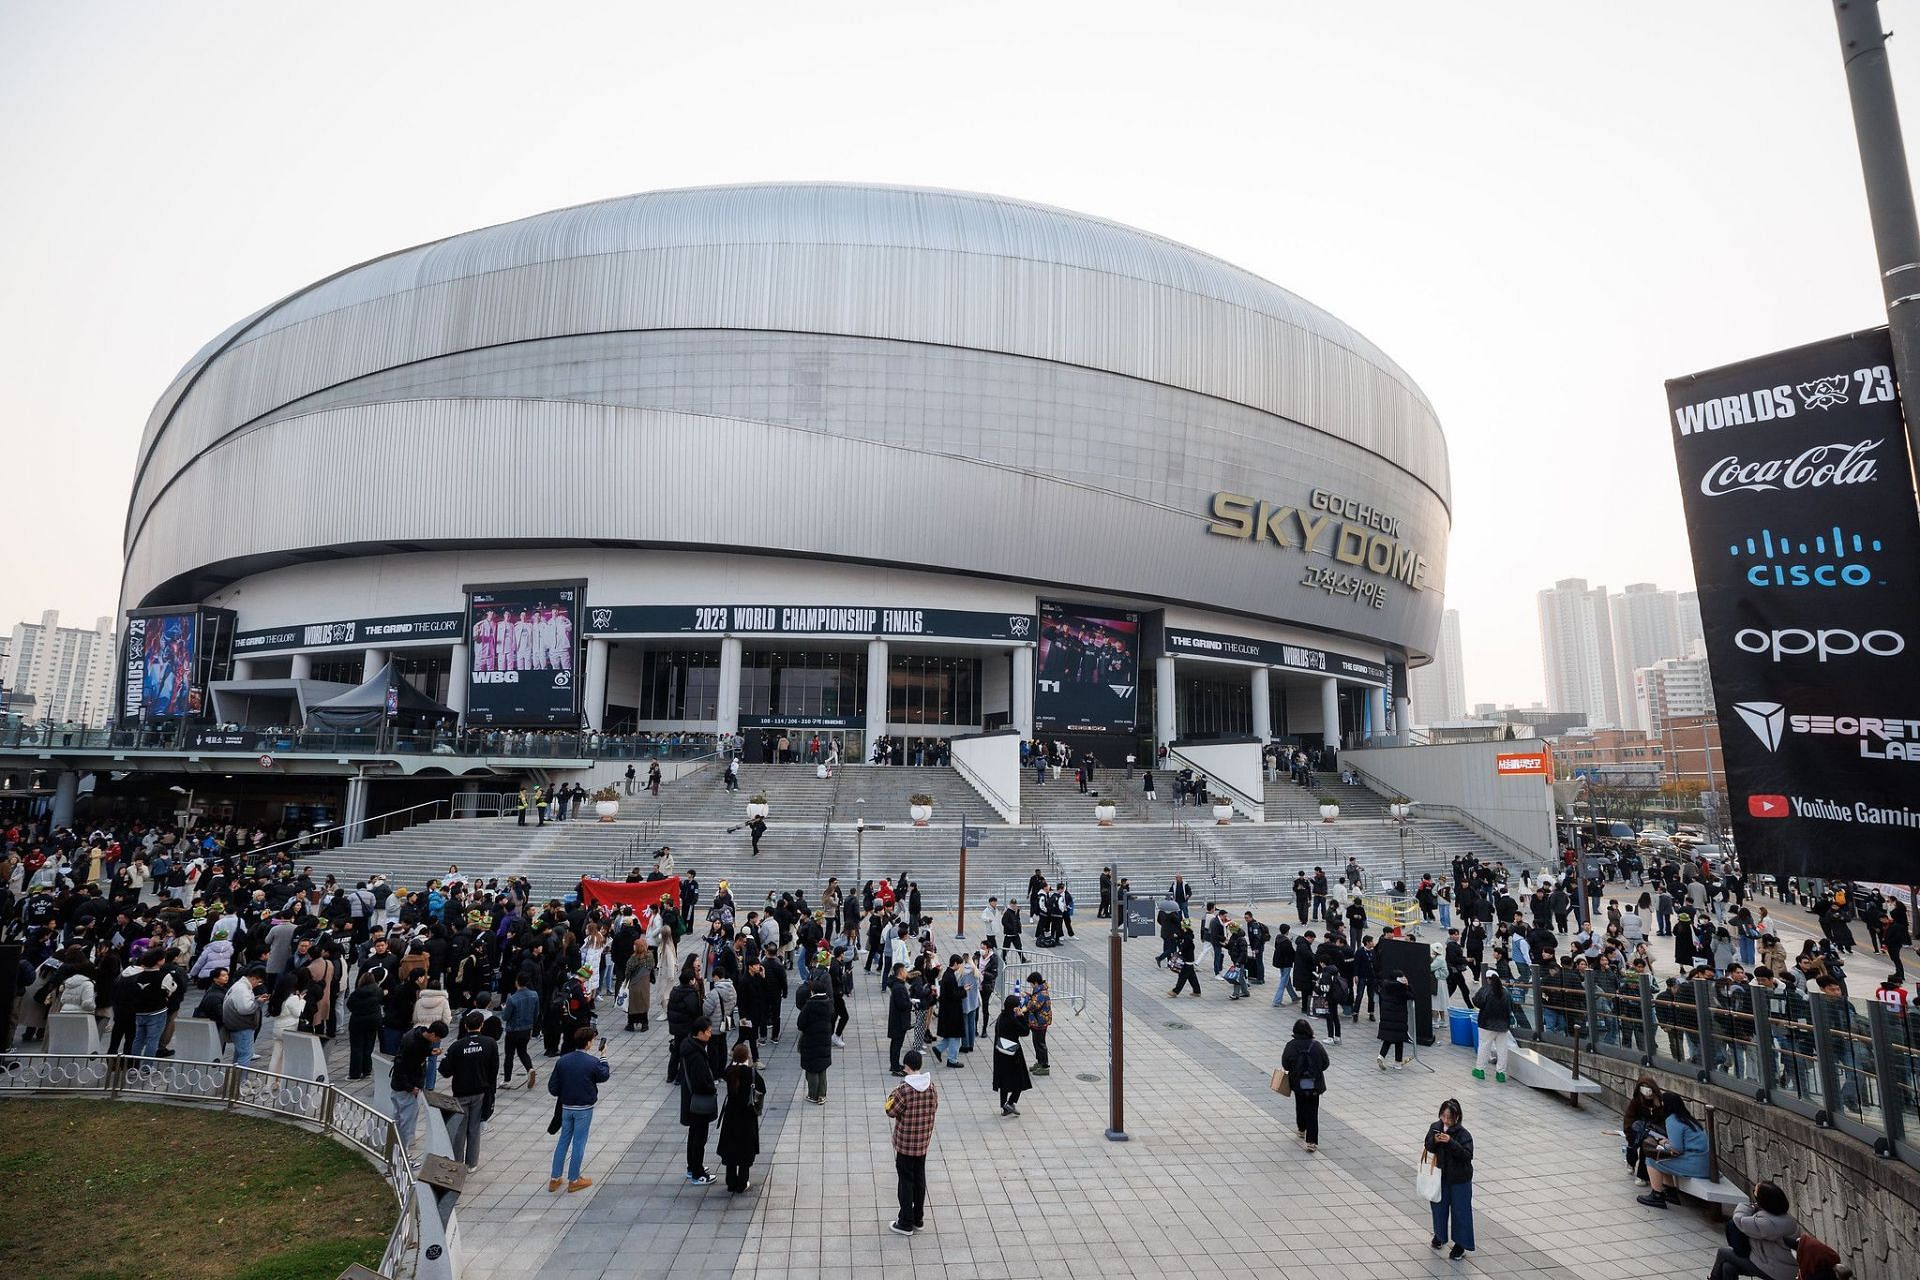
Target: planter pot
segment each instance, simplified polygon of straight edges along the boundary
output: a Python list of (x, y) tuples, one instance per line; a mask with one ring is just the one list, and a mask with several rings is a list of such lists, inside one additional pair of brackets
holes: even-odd
[(932, 807), (928, 805), (911, 805), (909, 811), (914, 825), (921, 827), (927, 826), (933, 813)]
[(748, 819), (759, 818), (764, 820), (768, 816), (769, 804), (763, 804), (747, 803), (746, 810)]
[(602, 823), (609, 823), (614, 821), (619, 811), (619, 801), (594, 801), (595, 812)]
[(1216, 803), (1212, 807), (1212, 812), (1217, 825), (1230, 825), (1233, 813), (1232, 805)]
[(1098, 826), (1112, 826), (1118, 809), (1111, 803), (1100, 803), (1095, 806), (1094, 813)]
[(1410, 815), (1411, 804), (1396, 804), (1390, 805), (1390, 814), (1393, 819), (1403, 821)]
[(1324, 823), (1333, 823), (1339, 814), (1339, 806), (1335, 804), (1321, 804), (1318, 809)]

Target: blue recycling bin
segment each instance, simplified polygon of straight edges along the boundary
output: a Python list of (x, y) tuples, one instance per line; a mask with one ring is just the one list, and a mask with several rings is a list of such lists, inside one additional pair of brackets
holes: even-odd
[(1476, 1016), (1472, 1009), (1449, 1007), (1450, 1042), (1454, 1045), (1477, 1049), (1478, 1043), (1477, 1034), (1478, 1030)]

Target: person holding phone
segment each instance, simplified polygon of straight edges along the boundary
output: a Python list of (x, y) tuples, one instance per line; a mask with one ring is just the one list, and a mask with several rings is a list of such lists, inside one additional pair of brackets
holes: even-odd
[(679, 1122), (688, 1129), (686, 1160), (686, 1180), (690, 1185), (708, 1186), (715, 1180), (703, 1164), (709, 1125), (718, 1116), (719, 1102), (715, 1071), (709, 1055), (708, 1043), (712, 1038), (712, 1023), (702, 1015), (693, 1021), (688, 1036), (679, 1051), (681, 1099)]
[(1460, 1102), (1449, 1098), (1439, 1106), (1438, 1118), (1430, 1127), (1424, 1142), (1424, 1149), (1438, 1164), (1441, 1175), (1441, 1198), (1432, 1204), (1433, 1236), (1429, 1244), (1437, 1250), (1452, 1240), (1451, 1259), (1457, 1260), (1474, 1249), (1472, 1206), (1473, 1141), (1470, 1133), (1463, 1127)]
[(564, 1168), (567, 1174), (566, 1189), (571, 1194), (593, 1186), (593, 1180), (582, 1175), (584, 1154), (598, 1097), (598, 1086), (610, 1079), (610, 1068), (604, 1057), (605, 1041), (601, 1040), (598, 1053), (588, 1051), (596, 1036), (592, 1026), (577, 1026), (570, 1034), (571, 1051), (557, 1059), (549, 1074), (548, 1091), (556, 1100), (558, 1137), (551, 1164), (548, 1192), (559, 1192)]

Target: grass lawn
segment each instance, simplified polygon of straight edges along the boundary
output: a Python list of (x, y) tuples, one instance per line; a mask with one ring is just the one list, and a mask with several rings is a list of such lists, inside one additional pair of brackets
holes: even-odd
[(25, 1280), (116, 1280), (220, 1277), (224, 1280), (331, 1280), (353, 1262), (376, 1268), (397, 1211), (391, 1192), (369, 1163), (330, 1139), (275, 1121), (158, 1105), (77, 1101), (0, 1101), (0, 1196), (7, 1225), (0, 1233), (0, 1276)]

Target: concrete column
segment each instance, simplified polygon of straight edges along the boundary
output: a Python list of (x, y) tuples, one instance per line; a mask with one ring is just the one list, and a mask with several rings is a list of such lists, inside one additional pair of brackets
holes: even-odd
[(1032, 646), (1022, 645), (1011, 651), (1010, 723), (1023, 738), (1033, 738), (1034, 690), (1034, 671), (1035, 651)]
[(716, 713), (718, 733), (734, 734), (739, 732), (741, 689), (741, 672), (744, 642), (736, 637), (724, 637), (721, 641)]
[(365, 837), (363, 825), (368, 814), (367, 793), (367, 781), (364, 777), (357, 776), (347, 779), (346, 794), (343, 815), (342, 843), (354, 842)]
[(387, 665), (390, 655), (388, 650), (373, 648), (368, 648), (365, 652), (361, 680), (364, 682), (372, 679)]
[(1394, 733), (1401, 743), (1409, 743), (1412, 724), (1410, 699), (1403, 694), (1396, 697), (1394, 701)]
[(298, 680), (311, 679), (312, 655), (303, 653), (298, 653), (291, 656), (290, 678)]
[(1177, 717), (1175, 660), (1169, 656), (1155, 658), (1156, 690), (1155, 713), (1155, 731), (1156, 758), (1158, 749), (1177, 739)]
[(1252, 735), (1264, 745), (1273, 738), (1270, 704), (1270, 673), (1268, 668), (1260, 667), (1252, 669), (1250, 682)]
[(870, 758), (873, 739), (885, 735), (889, 686), (889, 644), (884, 638), (869, 639), (867, 655), (865, 727), (866, 737), (865, 758)]
[(250, 659), (235, 659), (232, 664), (232, 680), (248, 680), (253, 678), (254, 672), (254, 661)]
[(454, 643), (450, 651), (447, 704), (456, 714), (458, 720), (463, 721), (468, 699), (469, 649), (467, 643)]
[(1336, 677), (1328, 676), (1323, 679), (1321, 691), (1322, 725), (1323, 746), (1340, 748), (1339, 683)]
[(604, 726), (610, 642), (601, 637), (588, 637), (586, 644), (585, 679), (583, 713), (586, 726), (589, 730), (600, 731)]
[(1368, 690), (1368, 734), (1377, 743), (1385, 739), (1386, 733), (1386, 706), (1385, 689), (1374, 687)]
[(75, 771), (62, 771), (57, 776), (51, 811), (51, 823), (54, 829), (72, 826), (79, 790), (79, 773)]

